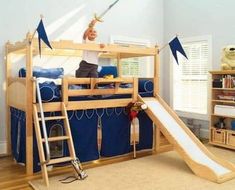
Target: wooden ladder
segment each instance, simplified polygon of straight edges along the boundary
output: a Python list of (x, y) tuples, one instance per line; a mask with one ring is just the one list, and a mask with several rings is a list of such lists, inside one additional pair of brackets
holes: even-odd
[[(74, 146), (70, 129), (70, 126), (66, 108), (64, 102), (61, 102), (61, 110), (62, 116), (44, 117), (43, 107), (42, 104), (40, 91), (38, 82), (36, 80), (36, 88), (38, 100), (38, 103), (34, 103), (33, 106), (33, 112), (34, 124), (37, 142), (42, 173), (42, 175), (43, 179), (47, 187), (49, 186), (49, 181), (48, 177), (47, 166), (50, 165), (71, 161), (72, 164), (74, 169), (78, 174), (80, 179), (83, 179), (88, 176), (83, 172), (82, 167), (79, 160), (76, 157)], [(65, 157), (58, 158), (52, 159), (50, 157), (50, 153), (49, 142), (62, 141), (63, 141), (66, 140), (68, 145), (69, 152), (69, 156)], [(64, 128), (65, 134), (64, 136), (48, 137), (46, 128), (45, 121), (53, 120), (57, 120), (59, 119), (63, 119), (64, 123)], [(74, 166), (74, 162), (76, 162), (77, 166)], [(40, 112), (40, 118), (38, 114), (38, 113)], [(41, 123), (43, 125), (40, 125), (40, 121)], [(43, 132), (43, 137), (42, 135)]]

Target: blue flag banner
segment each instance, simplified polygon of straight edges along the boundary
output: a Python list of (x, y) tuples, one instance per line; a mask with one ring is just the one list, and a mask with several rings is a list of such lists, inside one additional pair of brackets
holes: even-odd
[(41, 55), (41, 40), (50, 48), (52, 49), (52, 46), (51, 46), (46, 33), (42, 19), (41, 19), (39, 24), (36, 30), (37, 30), (38, 34), (39, 51), (40, 57)]
[(178, 64), (179, 64), (178, 62), (177, 51), (181, 53), (182, 55), (188, 59), (186, 54), (178, 38), (179, 37), (175, 37), (170, 43), (169, 41), (169, 45), (173, 55), (177, 63)]

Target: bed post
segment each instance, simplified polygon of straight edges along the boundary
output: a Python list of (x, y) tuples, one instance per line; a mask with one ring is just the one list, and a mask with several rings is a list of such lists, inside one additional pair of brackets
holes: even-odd
[(160, 66), (159, 55), (159, 50), (158, 46), (154, 47), (156, 48), (156, 54), (154, 56), (154, 95), (155, 97), (158, 93), (159, 95), (159, 82), (160, 78), (159, 73)]
[(9, 77), (11, 77), (11, 57), (9, 53), (8, 54), (8, 49), (10, 42), (8, 41), (5, 46), (5, 67), (6, 71), (5, 86), (6, 91), (5, 92), (5, 97), (6, 115), (6, 131), (7, 149), (7, 155), (10, 155), (12, 153), (11, 148), (11, 123), (10, 110), (8, 98), (8, 93)]
[(117, 73), (118, 77), (122, 77), (121, 74), (121, 65), (120, 61), (121, 63), (120, 53), (118, 53), (117, 56)]
[(68, 77), (63, 77), (62, 80), (62, 100), (67, 108), (68, 104)]
[(133, 102), (137, 101), (138, 93), (138, 78), (134, 77), (133, 80), (133, 95), (132, 96)]
[(26, 49), (26, 90), (27, 88), (26, 97), (27, 101), (26, 108), (26, 171), (27, 175), (32, 175), (33, 173), (33, 121), (32, 117), (33, 101), (33, 90), (32, 71), (32, 67), (33, 63), (32, 62), (32, 58), (33, 54), (32, 53), (32, 49), (31, 34), (29, 33), (27, 33), (26, 39), (28, 43)]
[[(159, 47), (157, 46), (155, 46), (156, 50), (156, 54), (154, 56), (154, 79), (153, 84), (154, 82), (154, 88), (153, 95), (154, 97), (159, 94), (159, 82), (160, 78), (159, 73), (160, 66), (159, 53)], [(156, 152), (159, 152), (160, 144), (160, 130), (158, 126), (157, 128), (157, 126), (153, 124), (153, 145)]]

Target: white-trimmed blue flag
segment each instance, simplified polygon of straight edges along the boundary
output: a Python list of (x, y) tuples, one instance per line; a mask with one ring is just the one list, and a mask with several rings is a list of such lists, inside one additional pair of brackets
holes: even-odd
[(38, 33), (38, 37), (39, 49), (39, 53), (41, 57), (41, 40), (50, 48), (52, 49), (52, 46), (51, 46), (46, 33), (44, 25), (42, 19), (41, 19), (38, 26), (36, 30)]
[(179, 64), (178, 62), (177, 51), (183, 55), (184, 57), (188, 59), (188, 58), (179, 40), (177, 36), (170, 42), (169, 41), (169, 45), (173, 55), (177, 63), (178, 64)]

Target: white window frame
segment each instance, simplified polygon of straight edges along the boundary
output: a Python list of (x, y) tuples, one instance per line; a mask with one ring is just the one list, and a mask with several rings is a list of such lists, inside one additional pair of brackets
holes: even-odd
[[(207, 41), (208, 43), (208, 71), (210, 71), (212, 67), (212, 39), (211, 35), (202, 35), (204, 36), (199, 36), (183, 38), (179, 38), (182, 44), (182, 47), (184, 43), (190, 42), (203, 41)], [(204, 120), (208, 121), (209, 119), (209, 112), (210, 112), (209, 108), (210, 100), (209, 102), (210, 94), (210, 85), (209, 74), (208, 72), (208, 76), (207, 95), (207, 113), (205, 114), (203, 114), (188, 112), (176, 110), (176, 112), (180, 117), (191, 118), (200, 120)], [(173, 84), (173, 65), (173, 59), (174, 59), (172, 55), (170, 55), (170, 102), (171, 107), (173, 108)], [(177, 52), (178, 56), (182, 56), (178, 53)], [(174, 64), (176, 64), (175, 62)]]
[[(145, 47), (149, 47), (150, 45), (150, 41), (146, 39), (142, 39), (125, 36), (116, 35), (112, 35), (111, 37), (110, 35), (110, 43), (115, 44), (115, 43), (123, 45), (123, 46), (132, 45), (140, 46)], [(152, 70), (150, 66), (152, 64), (150, 64), (151, 62), (150, 57), (145, 57), (143, 61), (140, 60), (139, 61), (139, 75), (136, 77), (141, 77), (150, 78)], [(144, 62), (145, 66), (144, 69), (145, 67), (144, 73), (140, 72), (142, 71), (142, 62)], [(131, 77), (131, 75), (121, 75), (127, 77)], [(138, 57), (137, 59), (139, 59)], [(143, 59), (142, 57), (141, 59)], [(147, 68), (146, 66), (147, 64)]]

